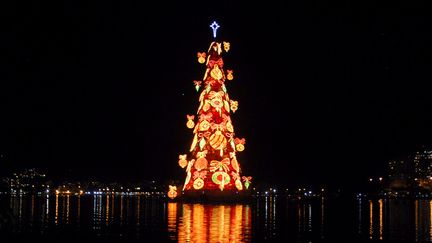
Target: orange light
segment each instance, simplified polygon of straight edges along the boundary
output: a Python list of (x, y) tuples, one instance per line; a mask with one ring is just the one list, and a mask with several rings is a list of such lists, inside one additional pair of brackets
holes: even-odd
[(236, 150), (240, 152), (243, 151), (244, 151), (245, 148), (243, 144), (237, 144), (236, 146)]
[(233, 80), (234, 76), (233, 78), (233, 71), (231, 70), (227, 70), (227, 79), (229, 80)]
[(177, 197), (177, 190), (176, 186), (171, 186), (170, 184), (169, 189), (169, 190), (167, 194), (170, 199), (175, 199), (173, 198)]
[(227, 53), (229, 51), (230, 47), (230, 43), (228, 42), (223, 42), (224, 49)]
[(200, 53), (200, 52), (197, 53), (198, 61), (201, 65), (202, 64), (205, 62), (206, 53), (204, 52)]

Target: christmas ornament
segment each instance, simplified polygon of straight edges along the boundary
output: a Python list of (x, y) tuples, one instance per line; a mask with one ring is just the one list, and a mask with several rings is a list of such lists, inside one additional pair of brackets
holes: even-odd
[(193, 80), (195, 87), (196, 91), (198, 92), (202, 82), (200, 81), (195, 80), (194, 82)]
[(167, 194), (167, 196), (171, 199), (175, 199), (173, 198), (177, 197), (177, 190), (176, 186), (173, 186), (169, 185), (169, 190)]
[(186, 126), (191, 129), (194, 128), (194, 124), (195, 125), (193, 120), (195, 116), (193, 115), (187, 115), (188, 122), (187, 120)]
[(231, 109), (235, 114), (235, 112), (238, 108), (238, 102), (236, 101), (230, 100)]
[(201, 157), (196, 160), (195, 165), (194, 165), (196, 170), (200, 171), (207, 168), (208, 163), (206, 159), (207, 158)]
[(227, 79), (229, 80), (233, 80), (233, 70), (227, 70)]
[(250, 176), (243, 176), (242, 179), (244, 182), (245, 188), (248, 189), (251, 183), (252, 177)]
[(220, 131), (216, 131), (215, 133), (210, 136), (210, 138), (209, 142), (211, 147), (217, 150), (222, 149), (225, 147), (227, 142), (225, 137)]
[(210, 76), (214, 79), (217, 80), (221, 80), (223, 76), (223, 74), (221, 70), (220, 70), (218, 65), (216, 64), (210, 72)]
[(199, 131), (207, 131), (210, 127), (210, 122), (206, 121), (208, 120), (202, 120), (204, 121), (200, 122), (199, 127)]
[(179, 155), (179, 162), (178, 162), (181, 168), (182, 168), (186, 167), (187, 163), (186, 157), (188, 156), (185, 154), (181, 155)]
[(226, 172), (220, 171), (216, 171), (218, 172), (213, 173), (212, 178), (213, 183), (220, 186), (220, 189), (223, 190), (225, 185), (229, 183), (230, 181), (230, 177)]
[(200, 178), (198, 178), (194, 181), (193, 186), (193, 188), (197, 190), (202, 189), (204, 185), (204, 180)]
[(242, 150), (243, 152), (245, 148), (243, 144), (237, 144), (236, 147), (236, 151), (242, 152)]
[(202, 64), (205, 62), (206, 53), (204, 52), (198, 52), (197, 54), (198, 62)]
[(236, 138), (235, 141), (236, 146), (236, 150), (240, 152), (244, 150), (245, 139), (244, 138), (240, 139)]
[(227, 53), (229, 51), (230, 47), (230, 43), (228, 42), (223, 42), (224, 49)]

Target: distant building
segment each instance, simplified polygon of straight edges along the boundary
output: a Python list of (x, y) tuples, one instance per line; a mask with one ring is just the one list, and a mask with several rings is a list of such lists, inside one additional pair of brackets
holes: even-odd
[(415, 173), (415, 177), (419, 179), (429, 179), (432, 175), (432, 150), (430, 149), (423, 148), (422, 150), (416, 152), (414, 158)]
[(432, 191), (432, 149), (422, 145), (422, 148), (415, 152), (413, 155), (403, 159), (389, 161), (388, 166), (389, 190), (397, 190), (416, 189), (423, 190)]
[(393, 160), (388, 163), (389, 179), (389, 186), (391, 190), (404, 190), (409, 189), (410, 185), (411, 186), (414, 179), (414, 171), (415, 169), (411, 159), (406, 159), (404, 160)]
[(38, 170), (34, 169), (26, 169), (18, 173), (14, 173), (8, 180), (9, 187), (12, 194), (22, 194), (36, 192), (43, 192), (50, 187), (47, 182), (46, 175), (37, 171)]
[(414, 158), (413, 162), (415, 167), (415, 175), (414, 173), (416, 184), (419, 189), (431, 191), (432, 189), (432, 149), (425, 146), (423, 146), (420, 150), (416, 152)]

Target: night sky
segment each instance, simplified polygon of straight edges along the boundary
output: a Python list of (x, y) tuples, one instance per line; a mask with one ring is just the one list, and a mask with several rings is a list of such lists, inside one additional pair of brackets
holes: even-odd
[(196, 51), (206, 51), (212, 39), (210, 24), (215, 19), (222, 26), (217, 33), (221, 40), (231, 42), (231, 50), (224, 55), (225, 68), (234, 69), (235, 79), (226, 83), (230, 97), (239, 101), (239, 109), (232, 117), (237, 136), (246, 138), (246, 150), (238, 155), (244, 174), (253, 176), (255, 181), (291, 186), (307, 184), (354, 185), (368, 177), (384, 175), (388, 160), (410, 154), (424, 144), (432, 144), (432, 95), (428, 83), (432, 82), (432, 18), (427, 8), (419, 3), (346, 1), (335, 3), (328, 1), (283, 4), (257, 3), (240, 4), (217, 2), (193, 4), (162, 2), (151, 7), (147, 1), (74, 1), (34, 2), (25, 6), (1, 6), (2, 17), (0, 67), (0, 177), (22, 168), (37, 167), (53, 178), (95, 178), (112, 181), (149, 179), (161, 181), (184, 178), (184, 172), (178, 165), (178, 155), (188, 152), (193, 132), (185, 127), (186, 115), (195, 113), (198, 106), (198, 94), (191, 82), (202, 79), (205, 67), (196, 61)]

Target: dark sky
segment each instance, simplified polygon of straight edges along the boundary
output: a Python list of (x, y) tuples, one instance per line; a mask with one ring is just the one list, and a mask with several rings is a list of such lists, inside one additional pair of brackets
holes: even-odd
[(184, 173), (177, 164), (178, 154), (187, 153), (193, 134), (185, 125), (187, 115), (195, 112), (198, 105), (198, 95), (191, 82), (202, 78), (205, 69), (196, 60), (196, 51), (205, 51), (212, 40), (209, 24), (214, 20), (220, 23), (219, 35), (222, 40), (231, 42), (231, 51), (224, 56), (225, 66), (234, 70), (236, 79), (227, 83), (230, 98), (239, 101), (239, 109), (232, 117), (237, 135), (246, 138), (246, 150), (238, 156), (244, 172), (255, 177), (256, 181), (292, 185), (309, 184), (353, 185), (367, 177), (383, 175), (388, 159), (413, 153), (421, 144), (432, 144), (432, 97), (430, 88), (432, 64), (432, 35), (430, 11), (421, 3), (343, 1), (336, 3), (329, 1), (298, 1), (284, 5), (267, 2), (242, 4), (217, 2), (195, 4), (159, 2), (157, 6), (150, 6), (148, 1), (105, 1), (59, 1), (0, 7), (2, 17), (0, 67), (0, 126), (0, 175), (6, 175), (18, 169), (30, 167), (40, 168), (53, 177), (99, 178), (113, 180), (140, 179), (183, 179)]

